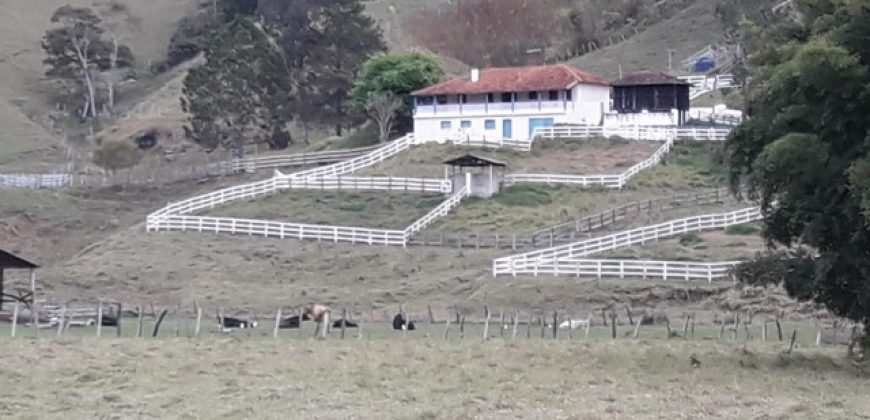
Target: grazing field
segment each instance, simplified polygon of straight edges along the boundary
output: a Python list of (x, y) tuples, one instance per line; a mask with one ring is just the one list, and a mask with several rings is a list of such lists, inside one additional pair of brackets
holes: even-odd
[(744, 235), (728, 234), (721, 231), (712, 231), (701, 233), (689, 233), (673, 238), (630, 248), (611, 251), (595, 256), (595, 258), (642, 259), (680, 261), (735, 261), (751, 259), (755, 254), (764, 250), (764, 241), (759, 235)]
[(460, 342), (380, 340), (310, 341), (303, 343), (283, 340), (226, 338), (141, 340), (63, 338), (35, 340), (0, 340), (0, 351), (7, 356), (0, 360), (0, 413), (1, 417), (66, 418), (122, 417), (155, 418), (421, 418), (432, 419), (487, 418), (545, 419), (560, 418), (858, 418), (868, 413), (868, 376), (842, 359), (843, 350), (798, 350), (790, 355), (782, 354), (782, 344), (754, 345), (739, 350), (727, 345), (677, 340), (559, 340)]
[(349, 192), (292, 190), (278, 193), (244, 202), (232, 203), (208, 210), (207, 214), (211, 216), (270, 220), (284, 222), (395, 229), (401, 230), (434, 208), (445, 199), (443, 195), (423, 195), (415, 193)]
[(535, 141), (531, 152), (516, 151), (508, 149), (483, 149), (449, 145), (428, 144), (415, 147), (384, 162), (360, 172), (365, 174), (400, 176), (436, 177), (440, 178), (444, 176), (444, 161), (468, 153), (501, 161), (507, 164), (506, 173), (544, 173), (577, 175), (616, 174), (623, 172), (633, 165), (649, 157), (662, 144), (657, 142), (640, 142), (620, 140), (590, 139), (577, 140)]

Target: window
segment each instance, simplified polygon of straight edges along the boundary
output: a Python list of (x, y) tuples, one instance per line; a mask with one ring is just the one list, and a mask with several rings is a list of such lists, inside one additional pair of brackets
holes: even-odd
[(471, 121), (465, 120), (463, 120), (462, 122), (461, 120), (460, 127), (463, 129), (470, 129), (471, 127)]
[(494, 120), (485, 120), (485, 130), (495, 130), (496, 128), (496, 121)]
[(461, 94), (457, 96), (458, 102), (458, 103), (463, 104), (467, 103), (467, 95), (465, 94)]
[(489, 103), (491, 103), (495, 102), (494, 99), (494, 94), (490, 93), (488, 93), (487, 96), (487, 102)]
[(448, 104), (447, 103), (447, 96), (445, 95), (437, 95), (436, 98), (437, 104), (442, 105)]
[(555, 101), (559, 100), (559, 92), (555, 90), (552, 90), (548, 92), (548, 96), (550, 101)]
[(565, 92), (567, 102), (572, 100), (572, 92), (571, 90), (567, 90)]
[(528, 96), (529, 100), (533, 101), (538, 100), (538, 96), (539, 98), (538, 92), (529, 92)]
[(440, 125), (441, 130), (450, 130), (451, 128), (451, 121), (442, 121), (441, 120)]
[(434, 101), (433, 97), (429, 96), (418, 97), (418, 104), (421, 105), (431, 105), (435, 102)]
[(512, 102), (513, 97), (513, 93), (511, 92), (501, 93), (501, 102)]

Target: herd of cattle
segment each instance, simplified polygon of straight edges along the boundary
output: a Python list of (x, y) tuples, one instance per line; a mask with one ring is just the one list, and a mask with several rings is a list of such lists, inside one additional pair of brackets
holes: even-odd
[[(313, 321), (318, 323), (322, 322), (326, 319), (327, 314), (333, 312), (328, 307), (321, 305), (312, 305), (305, 308), (301, 315), (296, 315), (280, 319), (278, 329), (297, 329), (301, 327), (303, 321)], [(256, 320), (252, 320), (234, 317), (218, 315), (217, 319), (219, 328), (225, 332), (230, 332), (234, 329), (250, 329), (255, 328), (259, 325)], [(400, 313), (394, 316), (392, 322), (392, 326), (394, 330), (416, 330), (414, 322), (406, 319), (404, 315)], [(357, 328), (358, 324), (342, 318), (331, 323), (331, 328)]]

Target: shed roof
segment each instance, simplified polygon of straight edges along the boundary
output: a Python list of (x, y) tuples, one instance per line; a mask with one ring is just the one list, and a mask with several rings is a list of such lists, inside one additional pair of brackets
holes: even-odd
[(680, 85), (691, 86), (691, 84), (680, 79), (672, 75), (663, 72), (651, 71), (641, 71), (639, 72), (632, 73), (612, 83), (613, 86), (623, 87), (624, 86), (642, 86), (665, 85)]
[(0, 250), (0, 269), (4, 269), (8, 268), (13, 269), (29, 269), (38, 268), (38, 265), (24, 259), (1, 249)]
[(462, 167), (485, 167), (489, 166), (502, 167), (506, 167), (505, 163), (500, 161), (488, 158), (476, 156), (471, 154), (466, 154), (443, 162), (444, 164)]
[(412, 96), (427, 96), (449, 94), (477, 94), (499, 92), (514, 92), (558, 90), (569, 89), (578, 84), (585, 84), (608, 85), (607, 79), (564, 64), (557, 65), (546, 65), (480, 69), (478, 82), (472, 82), (469, 76), (459, 77), (413, 92)]

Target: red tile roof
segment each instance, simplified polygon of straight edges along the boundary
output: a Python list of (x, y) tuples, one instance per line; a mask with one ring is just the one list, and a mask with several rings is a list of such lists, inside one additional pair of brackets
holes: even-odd
[(586, 84), (609, 85), (606, 79), (564, 64), (555, 65), (481, 69), (478, 82), (471, 82), (470, 76), (460, 77), (425, 88), (412, 93), (413, 96), (427, 96), (449, 94), (478, 94), (494, 92), (515, 92), (561, 90), (570, 88), (579, 83)]

